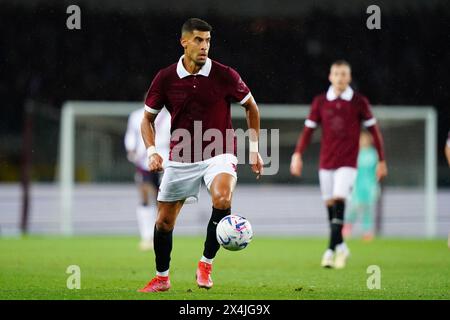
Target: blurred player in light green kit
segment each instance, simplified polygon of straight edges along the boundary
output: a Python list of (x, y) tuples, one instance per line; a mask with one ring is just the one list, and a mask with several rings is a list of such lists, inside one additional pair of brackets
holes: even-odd
[(379, 195), (379, 187), (376, 175), (376, 168), (378, 161), (378, 155), (376, 150), (372, 144), (372, 137), (367, 131), (363, 131), (360, 136), (360, 148), (357, 163), (357, 175), (350, 201), (349, 211), (346, 215), (346, 222), (343, 229), (343, 234), (345, 238), (351, 236), (352, 226), (356, 221), (359, 215), (361, 216), (362, 222), (363, 239), (369, 241), (373, 239), (374, 235), (374, 219), (376, 203)]

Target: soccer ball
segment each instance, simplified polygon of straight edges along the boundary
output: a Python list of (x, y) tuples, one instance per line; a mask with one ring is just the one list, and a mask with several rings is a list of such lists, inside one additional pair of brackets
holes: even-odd
[(234, 251), (238, 251), (246, 248), (251, 241), (253, 235), (252, 228), (249, 221), (245, 218), (237, 215), (229, 215), (220, 220), (217, 226), (216, 233), (217, 240), (221, 246), (228, 250)]

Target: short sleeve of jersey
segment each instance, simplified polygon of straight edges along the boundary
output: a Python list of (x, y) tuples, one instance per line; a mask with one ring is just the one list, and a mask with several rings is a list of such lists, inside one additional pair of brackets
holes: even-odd
[(145, 109), (146, 111), (154, 114), (158, 114), (164, 106), (164, 98), (165, 96), (163, 90), (163, 78), (161, 70), (155, 77), (152, 82), (146, 96), (145, 101)]
[(360, 110), (360, 118), (363, 123), (364, 127), (370, 127), (376, 124), (376, 120), (372, 113), (371, 107), (369, 102), (367, 98), (365, 97), (361, 97)]
[(243, 81), (238, 73), (238, 72), (231, 68), (229, 68), (230, 76), (231, 78), (229, 90), (229, 95), (233, 100), (238, 102), (242, 105), (246, 103), (249, 98), (251, 97), (251, 93), (245, 82)]
[(310, 112), (307, 119), (305, 121), (305, 126), (310, 128), (315, 129), (321, 121), (320, 108), (319, 99), (315, 98), (312, 103), (311, 107)]

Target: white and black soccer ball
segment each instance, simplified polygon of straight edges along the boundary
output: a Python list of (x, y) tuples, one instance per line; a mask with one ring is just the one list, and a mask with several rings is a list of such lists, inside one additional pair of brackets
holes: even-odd
[(228, 250), (234, 251), (238, 251), (246, 248), (251, 241), (253, 236), (252, 228), (250, 222), (246, 218), (236, 215), (229, 215), (225, 217), (218, 223), (216, 231), (216, 236), (218, 241), (221, 246)]

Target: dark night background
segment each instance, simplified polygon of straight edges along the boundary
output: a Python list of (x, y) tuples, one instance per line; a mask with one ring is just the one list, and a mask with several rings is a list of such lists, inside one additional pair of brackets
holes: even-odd
[[(450, 125), (450, 83), (449, 79), (450, 7), (446, 1), (431, 1), (432, 5), (425, 5), (426, 1), (401, 2), (406, 5), (385, 9), (379, 1), (382, 12), (382, 30), (367, 30), (365, 5), (354, 6), (337, 12), (326, 6), (310, 6), (289, 12), (278, 12), (274, 1), (270, 1), (274, 14), (270, 14), (271, 7), (259, 8), (257, 13), (250, 15), (248, 9), (239, 15), (233, 7), (227, 12), (213, 6), (183, 14), (166, 6), (155, 9), (155, 1), (125, 10), (126, 2), (103, 9), (83, 4), (89, 1), (68, 2), (40, 1), (32, 5), (27, 1), (0, 1), (0, 96), (2, 101), (0, 123), (0, 168), (20, 162), (20, 138), (22, 133), (25, 102), (30, 100), (45, 104), (57, 113), (65, 100), (86, 100), (141, 101), (156, 71), (176, 61), (183, 52), (178, 42), (181, 24), (192, 15), (207, 20), (214, 28), (210, 57), (237, 69), (251, 89), (259, 103), (290, 103), (309, 104), (313, 96), (325, 90), (328, 85), (327, 76), (330, 63), (340, 57), (350, 61), (353, 67), (354, 87), (368, 96), (372, 104), (399, 105), (434, 105), (438, 113), (439, 131), (437, 154), (441, 172), (448, 169), (443, 154), (443, 149)], [(80, 5), (82, 29), (74, 31), (66, 29), (67, 3)], [(439, 179), (440, 185), (450, 185), (448, 179)], [(196, 8), (203, 4), (208, 7), (208, 1), (197, 1)], [(240, 4), (230, 0), (230, 6)]]

